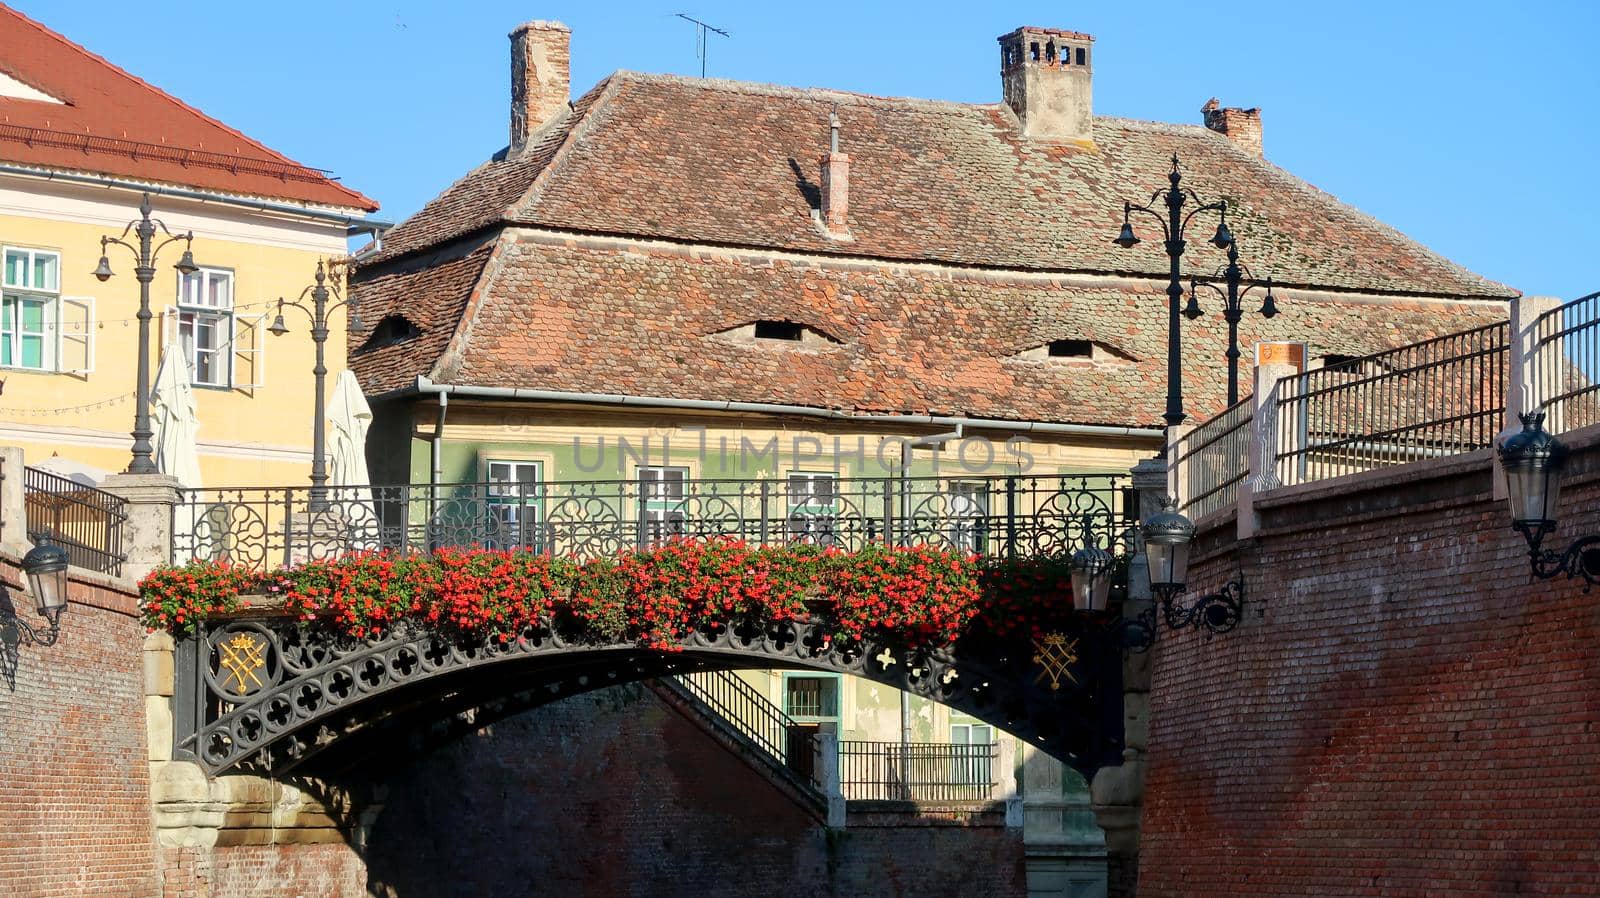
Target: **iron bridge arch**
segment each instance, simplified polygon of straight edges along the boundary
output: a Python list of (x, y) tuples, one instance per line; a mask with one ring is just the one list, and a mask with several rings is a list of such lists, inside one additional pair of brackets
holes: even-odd
[(273, 775), (327, 772), (363, 763), (377, 746), (425, 748), (500, 718), (594, 689), (695, 670), (784, 668), (851, 674), (937, 701), (1020, 737), (1090, 778), (1099, 767), (1122, 763), (1122, 652), (1119, 645), (1088, 632), (1067, 633), (1065, 662), (1054, 682), (1030, 643), (970, 637), (947, 649), (911, 651), (877, 639), (848, 644), (828, 637), (827, 623), (802, 620), (726, 627), (691, 634), (678, 652), (651, 651), (631, 642), (591, 642), (546, 627), (530, 628), (513, 641), (453, 639), (430, 631), (402, 627), (360, 640), (292, 619), (255, 618), (211, 622), (177, 644), (179, 678), (173, 700), (175, 757), (196, 761), (207, 773), (252, 772)]

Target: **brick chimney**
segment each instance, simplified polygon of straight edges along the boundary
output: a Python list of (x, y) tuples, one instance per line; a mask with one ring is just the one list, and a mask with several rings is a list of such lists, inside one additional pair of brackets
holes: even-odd
[(530, 136), (568, 107), (570, 90), (570, 29), (559, 21), (529, 21), (510, 32), (511, 50), (511, 88), (510, 147), (514, 154), (525, 146)]
[(1032, 27), (1023, 27), (998, 38), (1002, 56), (1003, 98), (1021, 120), (1023, 136), (1040, 141), (1088, 143), (1092, 140), (1092, 36), (1076, 32)]
[(1203, 119), (1206, 127), (1227, 137), (1242, 149), (1254, 156), (1263, 157), (1263, 133), (1259, 107), (1247, 109), (1230, 107), (1226, 108), (1221, 107), (1217, 98), (1213, 97), (1202, 108)]
[(830, 114), (830, 149), (821, 158), (820, 197), (820, 222), (827, 235), (835, 239), (850, 239), (847, 217), (849, 194), (849, 175), (850, 157), (839, 149), (840, 120), (836, 106)]

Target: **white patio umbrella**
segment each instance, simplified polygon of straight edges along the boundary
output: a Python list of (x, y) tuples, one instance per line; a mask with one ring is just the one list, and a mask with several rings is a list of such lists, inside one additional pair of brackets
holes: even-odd
[[(150, 394), (150, 414), (155, 464), (160, 472), (175, 477), (183, 487), (194, 489), (202, 487), (197, 445), (199, 423), (187, 355), (180, 342), (173, 342), (162, 354)], [(206, 523), (210, 515), (200, 514), (196, 520), (197, 506), (192, 503), (180, 503), (174, 516), (173, 540), (175, 561), (184, 561), (183, 555), (198, 558), (211, 557), (220, 546), (209, 544), (219, 542), (221, 535)]]
[(353, 372), (346, 368), (337, 378), (327, 416), (327, 458), (331, 499), (343, 510), (352, 540), (352, 548), (377, 548), (377, 517), (369, 484), (370, 479), (365, 452), (366, 438), (374, 416)]
[(161, 472), (177, 478), (182, 486), (195, 489), (202, 485), (197, 446), (199, 423), (186, 354), (181, 345), (175, 342), (162, 354), (150, 397), (150, 413), (154, 439), (155, 464)]

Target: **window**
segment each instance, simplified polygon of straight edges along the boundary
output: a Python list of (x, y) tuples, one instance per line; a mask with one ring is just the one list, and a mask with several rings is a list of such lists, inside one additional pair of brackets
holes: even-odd
[(802, 341), (804, 334), (804, 327), (797, 323), (785, 321), (763, 320), (754, 323), (754, 338), (798, 342)]
[(0, 365), (37, 370), (56, 370), (56, 335), (59, 312), (59, 254), (51, 251), (5, 247), (3, 285), (0, 289)]
[(688, 469), (684, 467), (640, 467), (638, 471), (640, 508), (640, 539), (642, 544), (648, 545), (685, 535), (687, 522), (685, 504)]
[(947, 535), (953, 548), (959, 551), (977, 554), (985, 552), (989, 507), (988, 485), (981, 482), (957, 482), (949, 484), (950, 498), (949, 502), (950, 522)]
[(838, 704), (838, 678), (829, 676), (784, 675), (784, 712), (793, 718), (809, 721), (824, 719), (837, 720), (839, 715)]
[(788, 532), (791, 541), (824, 545), (834, 544), (838, 511), (834, 473), (789, 473), (787, 480), (788, 510)]
[(993, 783), (992, 757), (994, 740), (994, 728), (981, 724), (951, 724), (951, 745), (961, 747), (952, 750), (952, 781), (961, 784), (981, 785)]
[(487, 476), (488, 533), (484, 541), (485, 546), (495, 548), (536, 545), (538, 534), (541, 466), (539, 462), (490, 460), (486, 462)]
[(1089, 359), (1093, 357), (1093, 345), (1091, 341), (1081, 340), (1064, 339), (1051, 341), (1047, 348), (1047, 356), (1053, 358), (1080, 358)]
[(177, 320), (178, 338), (188, 360), (192, 382), (198, 385), (230, 387), (232, 381), (232, 349), (234, 337), (233, 294), (233, 272), (214, 269), (201, 269), (189, 274), (180, 274)]

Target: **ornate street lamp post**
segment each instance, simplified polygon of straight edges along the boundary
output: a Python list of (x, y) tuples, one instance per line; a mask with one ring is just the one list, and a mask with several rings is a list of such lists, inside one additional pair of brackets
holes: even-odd
[[(1204, 315), (1197, 301), (1197, 288), (1204, 287), (1216, 293), (1224, 302), (1223, 315), (1228, 325), (1228, 383), (1227, 404), (1231, 407), (1239, 401), (1239, 370), (1238, 325), (1243, 316), (1242, 300), (1262, 283), (1252, 283), (1241, 290), (1241, 282), (1247, 277), (1254, 280), (1247, 267), (1239, 262), (1237, 239), (1230, 239), (1227, 246), (1228, 264), (1219, 272), (1226, 286), (1226, 291), (1212, 283), (1191, 278), (1188, 304), (1182, 313), (1192, 321)], [(1262, 317), (1270, 319), (1279, 313), (1272, 290), (1272, 280), (1269, 276), (1264, 282), (1265, 294), (1260, 310)]]
[[(1191, 220), (1201, 212), (1216, 211), (1220, 213), (1219, 225), (1210, 242), (1219, 249), (1226, 249), (1234, 242), (1226, 221), (1227, 201), (1203, 203), (1191, 189), (1182, 187), (1178, 156), (1173, 154), (1168, 189), (1154, 191), (1146, 205), (1136, 205), (1125, 202), (1124, 221), (1119, 236), (1112, 241), (1126, 250), (1142, 242), (1131, 229), (1130, 214), (1136, 211), (1151, 216), (1160, 224), (1164, 237), (1164, 248), (1169, 260), (1169, 283), (1166, 291), (1169, 298), (1168, 371), (1166, 409), (1163, 418), (1169, 427), (1179, 425), (1186, 417), (1183, 409), (1180, 319), (1180, 305), (1184, 292), (1181, 280), (1180, 261), (1186, 246), (1184, 235)], [(1153, 207), (1157, 200), (1163, 200), (1165, 214)], [(1184, 207), (1190, 200), (1196, 205), (1185, 214)]]
[[(184, 275), (199, 271), (192, 255), (192, 231), (174, 235), (160, 219), (153, 219), (150, 193), (144, 193), (140, 208), (141, 217), (130, 222), (119, 237), (101, 236), (102, 255), (93, 275), (103, 283), (114, 276), (106, 252), (107, 246), (118, 245), (133, 253), (136, 261), (135, 276), (140, 286), (140, 304), (138, 312), (138, 343), (135, 420), (131, 463), (126, 472), (132, 474), (157, 473), (151, 444), (152, 432), (149, 415), (150, 393), (150, 343), (149, 324), (151, 319), (150, 286), (156, 274), (155, 260), (163, 248), (180, 240), (186, 246), (175, 268)], [(158, 232), (167, 236), (158, 246), (153, 242)], [(137, 246), (125, 240), (131, 231), (137, 238)]]
[[(310, 506), (313, 511), (325, 509), (327, 496), (325, 381), (327, 370), (325, 363), (325, 347), (329, 334), (328, 321), (331, 314), (341, 307), (348, 306), (352, 326), (359, 327), (353, 301), (344, 298), (339, 283), (329, 284), (327, 266), (319, 260), (312, 285), (304, 289), (295, 301), (287, 301), (279, 297), (276, 317), (268, 329), (276, 337), (289, 332), (282, 313), (286, 306), (295, 307), (308, 315), (311, 323), (311, 335), (315, 348), (315, 363), (313, 369), (315, 384), (313, 439), (312, 485)], [(308, 308), (303, 302), (309, 295), (311, 304)], [(329, 298), (338, 298), (337, 302), (329, 306)]]

